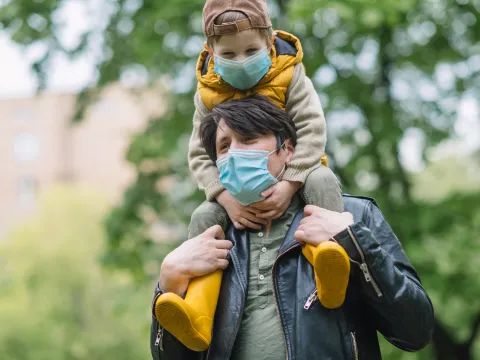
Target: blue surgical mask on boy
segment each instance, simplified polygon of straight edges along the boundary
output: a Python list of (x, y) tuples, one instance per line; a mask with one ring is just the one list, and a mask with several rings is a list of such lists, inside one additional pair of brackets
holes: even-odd
[(216, 55), (214, 55), (214, 71), (221, 76), (224, 81), (236, 88), (242, 90), (250, 89), (260, 81), (267, 73), (272, 63), (266, 46), (265, 48), (253, 55), (241, 61), (237, 61), (226, 59)]
[(243, 205), (247, 205), (264, 199), (260, 194), (278, 181), (278, 177), (283, 173), (285, 166), (277, 177), (272, 176), (268, 169), (268, 157), (277, 150), (270, 151), (272, 152), (257, 150), (238, 150), (230, 149), (227, 154), (217, 160), (216, 164), (219, 171), (219, 176), (220, 182), (232, 196), (234, 196), (239, 203)]

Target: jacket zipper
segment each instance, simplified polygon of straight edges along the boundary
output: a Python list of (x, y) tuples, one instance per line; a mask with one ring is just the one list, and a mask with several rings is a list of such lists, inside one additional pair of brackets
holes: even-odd
[(275, 266), (276, 265), (279, 258), (291, 250), (295, 248), (300, 246), (300, 244), (295, 244), (284, 251), (283, 253), (279, 254), (274, 263), (272, 267), (272, 277), (273, 293), (275, 304), (276, 311), (280, 318), (282, 326), (282, 330), (284, 337), (285, 346), (286, 352), (286, 360), (290, 359), (289, 358), (287, 341), (286, 337), (286, 333), (283, 327), (283, 320), (279, 310), (278, 305), (276, 294), (276, 289), (275, 278), (274, 274)]
[(305, 301), (304, 308), (305, 310), (309, 310), (310, 308), (313, 304), (315, 302), (318, 300), (318, 293), (316, 288), (315, 291), (308, 297), (306, 303)]
[(381, 297), (383, 295), (381, 291), (373, 278), (370, 273), (368, 267), (366, 263), (364, 254), (359, 244), (357, 239), (351, 230), (350, 227), (347, 227), (347, 230), (356, 248), (360, 255), (362, 262), (360, 265), (360, 268), (364, 275), (366, 281), (371, 284), (377, 296), (377, 297)]
[(155, 342), (155, 346), (158, 346), (160, 350), (161, 351), (163, 352), (164, 351), (163, 346), (163, 328), (159, 325)]
[[(243, 307), (240, 313), (240, 317), (239, 315), (240, 320), (240, 324), (236, 327), (234, 339), (236, 339), (238, 332), (240, 328), (241, 322), (241, 320), (243, 316), (244, 311), (244, 307)], [(234, 346), (233, 344), (230, 350), (227, 358), (230, 359), (233, 350), (233, 346)], [(210, 346), (209, 349), (208, 348), (206, 359), (209, 359), (210, 350)], [(246, 291), (248, 291), (247, 288)], [(232, 261), (233, 263), (233, 260)]]
[(353, 347), (355, 360), (359, 360), (358, 351), (357, 343), (356, 339), (355, 334), (354, 332), (349, 333), (351, 334), (352, 343)]

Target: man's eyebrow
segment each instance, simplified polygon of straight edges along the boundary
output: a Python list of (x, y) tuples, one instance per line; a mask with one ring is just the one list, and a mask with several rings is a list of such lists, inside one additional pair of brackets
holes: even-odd
[(217, 139), (216, 144), (217, 146), (230, 139), (229, 138), (227, 135), (221, 135), (219, 139)]

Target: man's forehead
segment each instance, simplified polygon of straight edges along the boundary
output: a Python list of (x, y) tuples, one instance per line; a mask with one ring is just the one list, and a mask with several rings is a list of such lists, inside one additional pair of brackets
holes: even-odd
[(216, 132), (216, 141), (217, 143), (227, 138), (230, 138), (235, 135), (235, 132), (229, 127), (228, 126), (223, 119), (221, 119), (218, 124)]

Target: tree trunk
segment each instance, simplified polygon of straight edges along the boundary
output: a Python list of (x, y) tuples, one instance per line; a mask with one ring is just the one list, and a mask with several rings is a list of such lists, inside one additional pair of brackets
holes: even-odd
[(472, 325), (471, 335), (466, 342), (458, 342), (453, 335), (449, 333), (445, 326), (436, 319), (433, 339), (432, 341), (434, 350), (434, 355), (436, 360), (474, 360), (473, 353), (473, 344), (480, 327), (480, 313), (478, 313)]

